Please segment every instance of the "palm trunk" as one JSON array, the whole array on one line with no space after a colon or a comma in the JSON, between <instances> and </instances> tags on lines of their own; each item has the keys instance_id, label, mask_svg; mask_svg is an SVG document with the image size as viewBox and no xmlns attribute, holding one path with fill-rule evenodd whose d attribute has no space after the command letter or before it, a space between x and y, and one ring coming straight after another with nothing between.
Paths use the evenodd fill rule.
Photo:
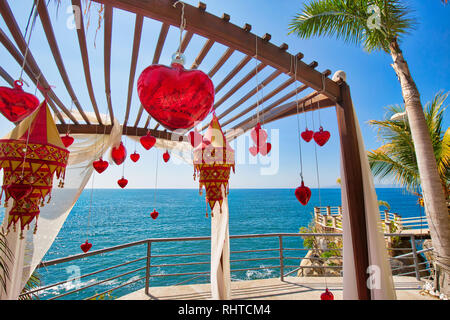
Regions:
<instances>
[{"instance_id":1,"label":"palm trunk","mask_svg":"<svg viewBox=\"0 0 450 320\"><path fill-rule=\"evenodd\" d=\"M448 209L445 198L427 125L425 119L419 93L415 83L410 73L408 65L404 58L395 38L390 45L390 52L393 59L392 66L398 77L401 87L410 127L415 150L423 196L432 243L435 251L434 254L436 258L436 269L437 273L435 278L439 279L436 288L442 293L449 295L450 257L450 225Z\"/></svg>"}]
</instances>

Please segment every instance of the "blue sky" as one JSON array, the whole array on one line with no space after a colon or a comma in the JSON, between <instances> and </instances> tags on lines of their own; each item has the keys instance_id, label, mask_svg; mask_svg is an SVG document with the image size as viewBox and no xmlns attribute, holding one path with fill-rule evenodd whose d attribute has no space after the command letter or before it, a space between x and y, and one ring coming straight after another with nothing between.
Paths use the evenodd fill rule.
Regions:
<instances>
[{"instance_id":1,"label":"blue sky","mask_svg":"<svg viewBox=\"0 0 450 320\"><path fill-rule=\"evenodd\" d=\"M306 63L316 60L319 64L317 70L345 70L367 150L377 148L380 144L373 129L366 122L371 119L382 119L387 105L402 103L402 98L399 84L390 65L391 57L381 52L367 53L361 48L328 38L301 40L294 35L288 35L288 23L299 10L303 1L235 0L224 1L204 0L207 5L207 11L218 16L227 13L231 16L230 22L239 26L248 23L252 25L252 32L260 36L268 33L272 35L271 42L277 45L288 43L290 53L302 52ZM450 19L450 6L444 7L439 0L409 1L419 23L416 29L400 43L425 104L440 90L450 91L450 31L447 26ZM297 124L295 116L264 126L269 132L276 129L280 142L274 150L279 148L279 168L275 174L261 175L261 169L268 166L264 163L250 164L246 153L247 164L238 165L231 179L231 188L293 188L299 185L299 160ZM125 111L134 25L134 15L123 11L115 10L113 23L112 64L112 100L117 117L122 121ZM57 16L55 6L50 3L49 10L61 53L73 87L80 102L85 110L92 110L85 83L75 30L66 28L68 0L63 0ZM317 149L321 187L335 185L339 172L339 141L334 107L320 111L321 124L332 133L330 140L324 147ZM71 102L54 62L39 18L31 38L30 48L49 83L56 86L55 92L69 109ZM98 14L92 9L89 28L87 32L90 67L97 102L101 112L106 112L107 108L105 95L103 61L103 27L98 32L94 48L94 39ZM125 164L125 175L129 182L128 188L153 188L155 178L155 150L147 151L138 146L141 159L136 165L128 159ZM162 162L159 150L158 186L162 188L198 188L198 182L192 180L193 166ZM161 23L145 19L137 71L137 75L151 63ZM305 182L311 187L317 187L315 155L313 144L302 144ZM20 27L24 31L33 0L8 1ZM122 176L122 168L112 165L107 171L95 179L95 187L101 188L106 187L118 188L116 181ZM178 45L178 29L171 28L159 63L169 64L171 55ZM0 50L1 65L14 79L20 75L20 67L1 45ZM208 72L226 48L216 43L199 69ZM195 35L186 51L187 61L185 66L189 67L205 40ZM217 85L229 70L243 57L239 54L234 54L212 80ZM218 115L257 84L255 78L240 90L236 96L218 109ZM252 60L216 98L217 100L255 65ZM132 103L130 122L134 124L139 102L135 88ZM0 122L0 136L4 135L14 127L2 116ZM263 90L267 93L287 78L281 77ZM310 129L313 117L317 127L319 113L307 114ZM273 69L267 68L258 76L259 81L269 75ZM125 139L129 154L134 151L134 142ZM242 106L242 109L257 101L255 96ZM0 18L0 27L9 35L4 21ZM448 112L443 126L448 127L450 122ZM303 114L300 118L302 132L305 120ZM34 92L36 88L32 85L25 90ZM185 1L196 6L198 1ZM144 124L146 117L145 112L140 124ZM7 85L4 80L0 78L0 85ZM278 96L266 103L263 107L275 100Z\"/></svg>"}]
</instances>

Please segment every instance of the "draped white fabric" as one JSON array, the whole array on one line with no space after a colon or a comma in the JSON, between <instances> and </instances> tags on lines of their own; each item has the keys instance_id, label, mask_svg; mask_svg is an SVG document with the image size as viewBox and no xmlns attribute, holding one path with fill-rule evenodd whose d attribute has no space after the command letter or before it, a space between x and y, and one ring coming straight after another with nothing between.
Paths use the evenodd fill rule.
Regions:
<instances>
[{"instance_id":1,"label":"draped white fabric","mask_svg":"<svg viewBox=\"0 0 450 320\"><path fill-rule=\"evenodd\" d=\"M222 213L220 209L220 204L216 202L211 219L211 272L210 278L212 299L217 300L229 300L231 292L230 291L231 282L230 273L230 258L229 235L229 217L228 198L224 191L224 187L222 185L222 191L224 198L222 205Z\"/></svg>"},{"instance_id":2,"label":"draped white fabric","mask_svg":"<svg viewBox=\"0 0 450 320\"><path fill-rule=\"evenodd\" d=\"M58 183L54 183L51 202L42 207L39 214L37 233L33 234L33 228L24 232L25 239L19 240L20 229L13 233L12 227L7 236L8 246L13 253L13 259L9 263L8 268L11 274L7 282L7 291L0 290L0 299L17 299L23 287L52 244L63 224L92 175L93 171L92 162L100 157L113 145L117 144L121 137L121 127L116 119L113 128L109 135L98 134L94 135L72 135L75 139L74 143L69 147L70 155L66 172L65 185L63 189L56 188ZM86 113L92 123L96 123L96 118L94 114ZM6 210L4 222L2 226L6 229L8 213ZM74 116L78 119L82 119L80 115L74 112ZM106 124L109 125L106 115L103 115ZM9 208L13 205L10 199Z\"/></svg>"},{"instance_id":3,"label":"draped white fabric","mask_svg":"<svg viewBox=\"0 0 450 320\"><path fill-rule=\"evenodd\" d=\"M389 262L380 216L378 203L373 181L373 177L370 169L366 152L364 145L360 128L355 112L353 111L355 115L355 123L359 148L363 181L363 189L365 205L365 212L369 257L369 262L368 279L367 284L371 290L371 297L375 300L391 300L396 299L396 295L394 287L391 268ZM343 280L344 284L343 295L344 300L353 300L358 298L355 274L352 239L348 213L348 208L345 188L342 188L343 228ZM340 174L344 185L345 176ZM341 172L343 174L342 163L341 163Z\"/></svg>"}]
</instances>

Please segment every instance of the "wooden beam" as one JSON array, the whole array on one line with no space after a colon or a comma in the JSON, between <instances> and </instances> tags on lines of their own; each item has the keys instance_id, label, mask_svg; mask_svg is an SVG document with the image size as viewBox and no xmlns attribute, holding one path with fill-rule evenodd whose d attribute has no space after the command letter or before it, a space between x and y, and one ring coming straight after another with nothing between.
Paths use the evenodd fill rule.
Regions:
<instances>
[{"instance_id":1,"label":"wooden beam","mask_svg":"<svg viewBox=\"0 0 450 320\"><path fill-rule=\"evenodd\" d=\"M0 76L12 87L14 87L14 79L8 74L6 70L4 70L0 65Z\"/></svg>"},{"instance_id":2,"label":"wooden beam","mask_svg":"<svg viewBox=\"0 0 450 320\"><path fill-rule=\"evenodd\" d=\"M208 39L205 43L199 54L196 58L191 66L191 69L197 69L204 59L210 50L214 43L214 41Z\"/></svg>"},{"instance_id":3,"label":"wooden beam","mask_svg":"<svg viewBox=\"0 0 450 320\"><path fill-rule=\"evenodd\" d=\"M81 56L83 64L83 68L87 87L89 96L97 119L98 123L102 124L102 121L97 104L93 88L90 70L89 59L86 40L85 29L84 31L83 14L79 15L81 28L77 28L77 34ZM80 0L72 0L72 5L77 7L82 8Z\"/></svg>"},{"instance_id":4,"label":"wooden beam","mask_svg":"<svg viewBox=\"0 0 450 320\"><path fill-rule=\"evenodd\" d=\"M229 58L235 50L230 48L227 48L227 49L222 56L218 61L213 67L208 74L208 75L211 79L223 65Z\"/></svg>"},{"instance_id":5,"label":"wooden beam","mask_svg":"<svg viewBox=\"0 0 450 320\"><path fill-rule=\"evenodd\" d=\"M114 123L114 112L112 104L111 93L111 53L112 35L113 13L113 8L109 5L105 5L104 22L104 65L105 87L105 91L108 108L111 123Z\"/></svg>"},{"instance_id":6,"label":"wooden beam","mask_svg":"<svg viewBox=\"0 0 450 320\"><path fill-rule=\"evenodd\" d=\"M340 138L341 154L343 173L344 177L342 186L345 190L349 221L350 225L350 231L352 236L353 258L358 296L359 300L371 300L371 295L367 285L368 272L369 263L366 226L364 193L360 153L357 137L356 124L350 93L350 87L343 81L340 86L341 88L341 99L336 106L337 119Z\"/></svg>"},{"instance_id":7,"label":"wooden beam","mask_svg":"<svg viewBox=\"0 0 450 320\"><path fill-rule=\"evenodd\" d=\"M134 35L133 46L130 69L128 87L128 94L127 98L126 111L123 126L126 127L128 121L131 105L132 95L134 86L136 71L137 63L139 52L142 32L143 24L143 15L136 15Z\"/></svg>"},{"instance_id":8,"label":"wooden beam","mask_svg":"<svg viewBox=\"0 0 450 320\"><path fill-rule=\"evenodd\" d=\"M245 56L228 74L215 88L215 92L216 94L243 68L243 67L253 58L249 56Z\"/></svg>"},{"instance_id":9,"label":"wooden beam","mask_svg":"<svg viewBox=\"0 0 450 320\"><path fill-rule=\"evenodd\" d=\"M191 5L185 4L184 10L187 23L186 29L206 38L210 39L223 44L228 47L236 49L249 56L255 56L255 35L235 25L209 13L201 10ZM173 1L165 0L92 0L101 3L108 3L118 8L139 14L173 25L178 26L180 17L180 8L173 8ZM284 51L278 50L280 48L269 42L257 37L258 45L258 59L262 62L286 73L291 72L291 67L292 55ZM323 90L322 74L300 61L297 65L297 74L300 81L315 90ZM338 85L328 77L325 81L325 89L324 94L335 101L340 97L340 90Z\"/></svg>"},{"instance_id":10,"label":"wooden beam","mask_svg":"<svg viewBox=\"0 0 450 320\"><path fill-rule=\"evenodd\" d=\"M62 57L60 53L56 39L46 6L45 1L38 1L37 8L42 25L50 48L61 77L70 96L79 113L87 124L91 124L79 102L74 91L70 81L66 70L64 64Z\"/></svg>"}]
</instances>

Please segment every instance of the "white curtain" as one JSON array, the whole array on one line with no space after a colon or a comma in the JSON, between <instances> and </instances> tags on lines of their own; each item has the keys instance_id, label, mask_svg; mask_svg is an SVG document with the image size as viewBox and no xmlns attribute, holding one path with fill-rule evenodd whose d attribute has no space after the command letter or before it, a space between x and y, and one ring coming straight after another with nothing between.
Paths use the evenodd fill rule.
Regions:
<instances>
[{"instance_id":1,"label":"white curtain","mask_svg":"<svg viewBox=\"0 0 450 320\"><path fill-rule=\"evenodd\" d=\"M104 135L100 132L94 135L71 135L76 139L69 149L70 153L68 165L66 169L65 185L63 189L57 188L57 183L53 184L52 198L50 202L40 209L37 232L33 234L33 227L28 230L24 230L24 240L19 239L20 228L15 232L11 229L7 236L8 246L13 254L13 259L8 264L10 276L7 282L7 289L5 293L0 287L0 300L13 300L17 299L24 286L52 244L67 217L78 199L93 173L92 162L98 159L112 146L120 142L121 134L121 127L116 119L110 135ZM87 113L90 121L96 123L95 114ZM2 227L6 229L8 214L7 209ZM83 119L79 113L72 112L77 119ZM107 117L103 115L106 125L110 124ZM13 207L11 199L8 208Z\"/></svg>"},{"instance_id":2,"label":"white curtain","mask_svg":"<svg viewBox=\"0 0 450 320\"><path fill-rule=\"evenodd\" d=\"M216 202L211 219L211 269L210 278L212 299L217 300L229 300L231 295L230 260L229 233L229 216L228 199L223 186L222 187L222 193L224 197L221 212L219 202Z\"/></svg>"},{"instance_id":3,"label":"white curtain","mask_svg":"<svg viewBox=\"0 0 450 320\"><path fill-rule=\"evenodd\" d=\"M363 181L363 189L365 205L365 212L368 246L370 271L368 274L368 284L371 289L371 297L375 300L392 300L396 299L396 295L389 261L380 216L378 203L373 181L373 177L370 168L358 120L354 111L355 117L355 123L359 148ZM342 188L343 226L343 280L344 284L343 293L344 300L353 300L358 299L354 263L352 238L348 213L348 208L345 188ZM345 185L342 164L341 160L341 177L343 181L342 185Z\"/></svg>"}]
</instances>

